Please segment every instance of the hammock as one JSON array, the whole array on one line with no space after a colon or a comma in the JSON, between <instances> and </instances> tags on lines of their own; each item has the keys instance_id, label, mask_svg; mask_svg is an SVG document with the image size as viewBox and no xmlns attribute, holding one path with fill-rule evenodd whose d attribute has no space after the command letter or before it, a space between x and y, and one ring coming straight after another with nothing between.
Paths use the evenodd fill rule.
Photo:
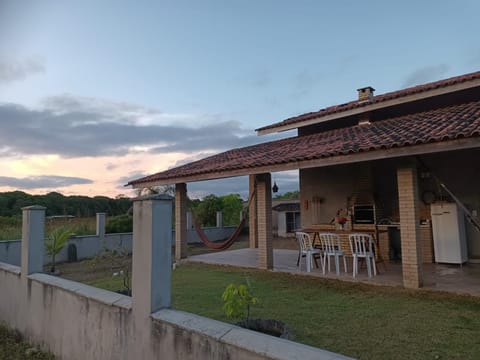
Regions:
<instances>
[{"instance_id":1,"label":"hammock","mask_svg":"<svg viewBox=\"0 0 480 360\"><path fill-rule=\"evenodd\" d=\"M233 244L240 234L245 224L246 220L246 212L243 212L242 218L239 224L232 235L229 238L222 242L216 242L210 241L202 229L201 225L198 221L194 220L194 227L199 237L206 246L211 249L216 250L225 250L229 248ZM255 195L255 189L251 194L249 200L247 204L247 209L249 209L251 201Z\"/></svg>"},{"instance_id":2,"label":"hammock","mask_svg":"<svg viewBox=\"0 0 480 360\"><path fill-rule=\"evenodd\" d=\"M195 222L194 226L197 233L202 241L208 248L216 250L225 250L229 248L233 244L240 234L244 227L246 220L244 216L238 226L232 235L226 240L222 242L216 242L210 241L202 229L199 223Z\"/></svg>"}]
</instances>

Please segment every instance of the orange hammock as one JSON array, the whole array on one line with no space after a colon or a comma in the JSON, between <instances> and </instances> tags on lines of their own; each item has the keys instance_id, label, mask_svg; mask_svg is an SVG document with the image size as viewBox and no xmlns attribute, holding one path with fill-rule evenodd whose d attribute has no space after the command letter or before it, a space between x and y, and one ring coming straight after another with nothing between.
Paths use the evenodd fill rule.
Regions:
<instances>
[{"instance_id":1,"label":"orange hammock","mask_svg":"<svg viewBox=\"0 0 480 360\"><path fill-rule=\"evenodd\" d=\"M224 250L228 248L233 244L240 234L243 229L246 221L246 217L243 217L240 223L233 234L226 240L222 242L216 242L210 241L202 229L199 223L195 222L194 226L197 233L204 244L209 248L216 250Z\"/></svg>"},{"instance_id":2,"label":"orange hammock","mask_svg":"<svg viewBox=\"0 0 480 360\"><path fill-rule=\"evenodd\" d=\"M198 221L194 221L194 226L197 233L199 237L206 246L211 249L218 250L225 250L229 248L235 241L238 237L242 231L246 221L246 212L244 212L240 223L233 233L229 238L222 242L216 242L210 241L202 229ZM249 209L252 200L255 194L255 189L251 194L249 200L247 204L247 209Z\"/></svg>"}]
</instances>

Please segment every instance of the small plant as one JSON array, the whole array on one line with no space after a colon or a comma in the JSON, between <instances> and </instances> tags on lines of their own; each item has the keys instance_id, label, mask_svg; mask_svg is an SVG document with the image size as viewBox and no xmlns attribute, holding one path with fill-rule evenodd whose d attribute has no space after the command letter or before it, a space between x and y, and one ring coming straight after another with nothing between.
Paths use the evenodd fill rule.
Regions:
<instances>
[{"instance_id":1,"label":"small plant","mask_svg":"<svg viewBox=\"0 0 480 360\"><path fill-rule=\"evenodd\" d=\"M54 229L46 239L44 245L48 256L51 256L51 265L50 272L55 273L56 260L56 256L65 246L69 238L74 235L70 228L66 227L61 227Z\"/></svg>"},{"instance_id":2,"label":"small plant","mask_svg":"<svg viewBox=\"0 0 480 360\"><path fill-rule=\"evenodd\" d=\"M222 295L222 299L224 303L223 308L227 317L230 319L237 320L244 318L247 323L249 319L250 313L250 306L258 303L258 299L251 294L250 287L244 284L237 285L233 284L229 284L226 288Z\"/></svg>"}]
</instances>

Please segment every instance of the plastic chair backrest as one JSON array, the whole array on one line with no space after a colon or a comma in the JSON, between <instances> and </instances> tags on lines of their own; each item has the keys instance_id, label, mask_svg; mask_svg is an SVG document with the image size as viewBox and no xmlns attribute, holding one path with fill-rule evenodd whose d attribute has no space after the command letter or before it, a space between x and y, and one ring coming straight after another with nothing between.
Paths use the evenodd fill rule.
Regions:
<instances>
[{"instance_id":1,"label":"plastic chair backrest","mask_svg":"<svg viewBox=\"0 0 480 360\"><path fill-rule=\"evenodd\" d=\"M312 250L313 248L309 233L299 232L297 232L296 235L297 241L298 241L300 245L301 251L305 251Z\"/></svg>"},{"instance_id":2,"label":"plastic chair backrest","mask_svg":"<svg viewBox=\"0 0 480 360\"><path fill-rule=\"evenodd\" d=\"M337 252L341 250L341 245L340 238L337 234L329 233L320 233L319 236L321 244L322 249L328 253L333 253Z\"/></svg>"},{"instance_id":3,"label":"plastic chair backrest","mask_svg":"<svg viewBox=\"0 0 480 360\"><path fill-rule=\"evenodd\" d=\"M366 256L372 254L373 248L373 239L371 235L365 234L350 234L349 237L352 254L356 254L360 256Z\"/></svg>"}]
</instances>

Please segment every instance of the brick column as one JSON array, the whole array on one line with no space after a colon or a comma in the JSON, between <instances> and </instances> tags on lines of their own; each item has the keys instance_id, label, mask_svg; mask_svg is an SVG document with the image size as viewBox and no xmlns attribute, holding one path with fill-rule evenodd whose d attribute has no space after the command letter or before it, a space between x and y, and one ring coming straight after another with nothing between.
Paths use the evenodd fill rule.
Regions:
<instances>
[{"instance_id":1,"label":"brick column","mask_svg":"<svg viewBox=\"0 0 480 360\"><path fill-rule=\"evenodd\" d=\"M188 251L187 244L187 188L185 183L179 183L175 185L175 258L177 262L184 258L188 256L187 249Z\"/></svg>"},{"instance_id":2,"label":"brick column","mask_svg":"<svg viewBox=\"0 0 480 360\"><path fill-rule=\"evenodd\" d=\"M148 357L151 320L150 315L154 312L171 306L171 283L172 261L171 247L172 243L172 196L161 194L134 199L133 212L133 242L132 265L132 305L133 333L132 341L133 345L129 358L143 359Z\"/></svg>"},{"instance_id":3,"label":"brick column","mask_svg":"<svg viewBox=\"0 0 480 360\"><path fill-rule=\"evenodd\" d=\"M258 196L254 195L248 209L249 213L249 222L248 220L249 228L249 248L258 248L258 239L257 216L257 197ZM255 186L255 181L256 175L249 175L249 200L251 196L252 198L252 194L255 190L256 184Z\"/></svg>"},{"instance_id":4,"label":"brick column","mask_svg":"<svg viewBox=\"0 0 480 360\"><path fill-rule=\"evenodd\" d=\"M419 220L419 202L416 164L413 161L409 163L400 165L397 170L397 176L399 200L400 224L403 280L404 286L408 288L417 288L423 286L423 271L422 266L421 243Z\"/></svg>"},{"instance_id":5,"label":"brick column","mask_svg":"<svg viewBox=\"0 0 480 360\"><path fill-rule=\"evenodd\" d=\"M257 213L258 235L259 268L264 269L273 269L273 247L272 224L272 208L271 185L271 175L268 173L257 175Z\"/></svg>"},{"instance_id":6,"label":"brick column","mask_svg":"<svg viewBox=\"0 0 480 360\"><path fill-rule=\"evenodd\" d=\"M27 276L33 273L43 272L44 258L45 251L44 247L45 227L45 207L35 205L22 208L22 231L21 254L21 276Z\"/></svg>"}]
</instances>

